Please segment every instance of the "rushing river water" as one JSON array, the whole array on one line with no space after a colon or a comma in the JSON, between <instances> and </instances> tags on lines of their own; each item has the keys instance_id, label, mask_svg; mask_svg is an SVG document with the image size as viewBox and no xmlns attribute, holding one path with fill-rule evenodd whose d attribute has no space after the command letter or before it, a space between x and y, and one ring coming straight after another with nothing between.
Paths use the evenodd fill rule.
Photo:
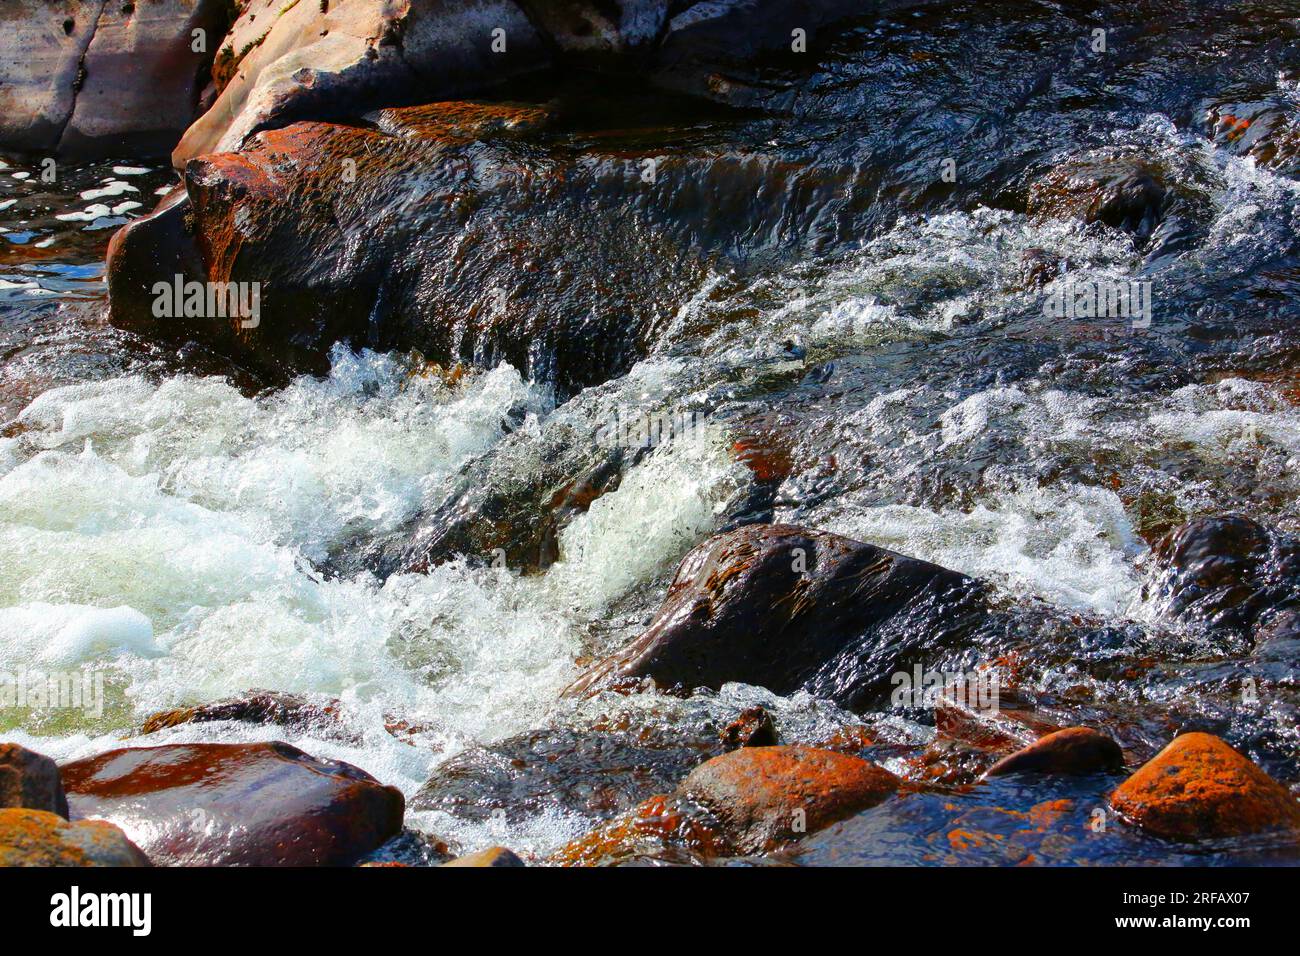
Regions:
<instances>
[{"instance_id":1,"label":"rushing river water","mask_svg":"<svg viewBox=\"0 0 1300 956\"><path fill-rule=\"evenodd\" d=\"M1204 4L1205 25L1162 4L1165 59L1124 52L1137 27L1117 14L1116 55L1131 59L1103 75L1055 38L1069 17L1026 3L987 19L927 4L857 26L825 52L813 77L776 72L752 91L753 106L783 109L780 122L743 116L691 135L761 144L841 176L870 203L784 210L750 241L744 270L718 265L683 308L663 317L631 371L568 398L505 364L449 381L415 356L335 348L330 374L264 390L205 355L154 348L104 324L103 252L114 225L150 209L173 177L160 167L123 161L66 169L44 184L38 159L7 157L0 178L0 670L101 673L107 693L103 713L0 714L0 732L60 759L92 754L134 734L149 713L261 688L341 699L347 734L217 723L164 730L150 741L287 739L313 754L350 761L411 796L448 760L482 780L489 746L544 727L575 734L620 711L628 725L715 727L752 702L768 707L787 741L816 741L863 722L889 743L873 755L893 768L934 734L922 714L848 714L823 702L739 686L693 697L556 702L580 664L638 634L684 552L720 528L757 517L836 531L991 581L1007 603L1051 611L1017 650L1038 691L1127 713L1133 747L1161 747L1176 726L1203 726L1223 734L1289 785L1300 782L1294 650L1228 648L1172 616L1144 586L1151 542L1185 518L1239 512L1282 531L1300 532L1300 417L1296 322L1300 317L1300 186L1295 173L1223 146L1202 120L1209 97L1271 103L1294 123L1300 107L1295 58L1300 6ZM1055 784L1032 792L1011 781L973 792L900 801L812 837L788 857L805 862L1237 862L1277 858L1267 843L1175 852L1136 835L1086 830L1106 782ZM624 468L620 483L556 531L553 563L534 574L467 558L413 573L363 559L409 540L469 485L508 498L554 459L579 475L604 460L600 426L670 409L692 426ZM1105 149L1141 155L1190 198L1178 227L1151 234L1026 210L1024 185L1053 163ZM503 803L418 810L407 822L445 839L547 854L609 814L563 780L522 780ZM1053 318L1043 310L1053 286L1024 279L1042 261L1057 282L1150 282L1150 324L1128 318ZM967 143L956 188L935 188L935 137L960 134ZM997 50L1040 50L1040 69L999 70ZM966 829L1000 835L986 844L951 846L954 800ZM1261 704L1239 707L1234 696L1244 674L1268 688ZM975 48L992 52L967 73L961 63Z\"/></svg>"}]
</instances>

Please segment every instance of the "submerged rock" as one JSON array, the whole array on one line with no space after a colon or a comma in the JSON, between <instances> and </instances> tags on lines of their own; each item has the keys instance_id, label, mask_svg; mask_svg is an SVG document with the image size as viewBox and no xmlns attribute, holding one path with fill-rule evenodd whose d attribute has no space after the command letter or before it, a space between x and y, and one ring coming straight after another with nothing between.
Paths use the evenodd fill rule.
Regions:
<instances>
[{"instance_id":1,"label":"submerged rock","mask_svg":"<svg viewBox=\"0 0 1300 956\"><path fill-rule=\"evenodd\" d=\"M1172 198L1165 180L1166 172L1155 162L1131 155L1103 153L1061 164L1031 186L1026 209L1031 216L1048 216L1079 219L1087 223L1098 222L1129 232L1141 239L1146 239L1154 232Z\"/></svg>"},{"instance_id":2,"label":"submerged rock","mask_svg":"<svg viewBox=\"0 0 1300 956\"><path fill-rule=\"evenodd\" d=\"M1070 727L1045 735L1034 743L1001 759L986 771L985 776L991 777L1012 774L1086 774L1100 772L1114 772L1122 769L1124 761L1122 750L1112 738L1091 728L1083 727Z\"/></svg>"},{"instance_id":3,"label":"submerged rock","mask_svg":"<svg viewBox=\"0 0 1300 956\"><path fill-rule=\"evenodd\" d=\"M0 810L0 867L137 867L150 865L148 858L116 825L100 820L70 822L60 815L36 809L10 808Z\"/></svg>"},{"instance_id":4,"label":"submerged rock","mask_svg":"<svg viewBox=\"0 0 1300 956\"><path fill-rule=\"evenodd\" d=\"M685 557L652 624L638 639L590 669L564 691L567 696L586 695L622 681L650 678L661 688L719 687L726 682L750 683L785 695L801 689L852 709L868 706L886 689L891 675L924 652L945 653L967 641L985 623L987 608L980 583L944 568L833 534L785 525L749 525L710 539Z\"/></svg>"},{"instance_id":5,"label":"submerged rock","mask_svg":"<svg viewBox=\"0 0 1300 956\"><path fill-rule=\"evenodd\" d=\"M634 714L612 714L588 728L553 727L534 730L488 746L472 748L441 764L411 801L412 811L443 811L461 820L486 821L501 813L511 824L549 813L587 814L599 821L622 813L653 794L669 791L699 762L723 752L723 744L704 728L660 724Z\"/></svg>"},{"instance_id":6,"label":"submerged rock","mask_svg":"<svg viewBox=\"0 0 1300 956\"><path fill-rule=\"evenodd\" d=\"M227 28L230 5L226 0L151 0L139 3L7 1L0 15L0 146L80 157L116 155L166 155L192 120L218 42Z\"/></svg>"},{"instance_id":7,"label":"submerged rock","mask_svg":"<svg viewBox=\"0 0 1300 956\"><path fill-rule=\"evenodd\" d=\"M1257 624L1280 625L1274 618L1279 613L1300 606L1300 546L1288 538L1274 534L1255 521L1240 515L1197 518L1171 531L1152 547L1153 572L1144 587L1145 596L1158 602L1171 616L1218 631L1248 634Z\"/></svg>"},{"instance_id":8,"label":"submerged rock","mask_svg":"<svg viewBox=\"0 0 1300 956\"><path fill-rule=\"evenodd\" d=\"M775 746L778 741L776 729L770 714L759 705L747 709L723 729L720 735L723 745L728 751L743 747Z\"/></svg>"},{"instance_id":9,"label":"submerged rock","mask_svg":"<svg viewBox=\"0 0 1300 956\"><path fill-rule=\"evenodd\" d=\"M44 811L68 818L68 806L57 765L52 759L12 743L0 743L0 808L20 808Z\"/></svg>"},{"instance_id":10,"label":"submerged rock","mask_svg":"<svg viewBox=\"0 0 1300 956\"><path fill-rule=\"evenodd\" d=\"M1216 146L1233 154L1253 159L1260 167L1292 176L1300 176L1300 118L1290 97L1271 91L1256 99L1216 101L1207 107L1205 117L1206 131Z\"/></svg>"},{"instance_id":11,"label":"submerged rock","mask_svg":"<svg viewBox=\"0 0 1300 956\"><path fill-rule=\"evenodd\" d=\"M318 759L282 742L248 744L186 744L116 750L65 765L61 771L74 818L100 817L117 824L141 845L155 863L171 865L347 865L400 831L405 802L397 788L383 786L363 771L344 763Z\"/></svg>"},{"instance_id":12,"label":"submerged rock","mask_svg":"<svg viewBox=\"0 0 1300 956\"><path fill-rule=\"evenodd\" d=\"M1151 833L1172 840L1212 839L1300 829L1300 805L1288 790L1219 738L1205 733L1189 733L1180 735L1116 789L1111 797L1111 805L1123 818Z\"/></svg>"}]
</instances>

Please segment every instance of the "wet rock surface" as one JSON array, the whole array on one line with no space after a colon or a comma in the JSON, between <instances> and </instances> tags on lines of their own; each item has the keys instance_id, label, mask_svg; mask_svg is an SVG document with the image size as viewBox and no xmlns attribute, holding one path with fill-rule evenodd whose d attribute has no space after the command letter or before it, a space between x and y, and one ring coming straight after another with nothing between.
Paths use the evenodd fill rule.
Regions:
<instances>
[{"instance_id":1,"label":"wet rock surface","mask_svg":"<svg viewBox=\"0 0 1300 956\"><path fill-rule=\"evenodd\" d=\"M6 808L0 810L0 866L33 867L130 867L149 866L150 862L143 852L123 834L122 830L107 821L91 820L70 822L62 816L41 810Z\"/></svg>"},{"instance_id":2,"label":"wet rock surface","mask_svg":"<svg viewBox=\"0 0 1300 956\"><path fill-rule=\"evenodd\" d=\"M1008 774L1082 774L1120 771L1123 767L1123 754L1118 744L1108 736L1090 728L1071 727L1045 735L1033 744L1001 759L986 772L986 776L993 777Z\"/></svg>"},{"instance_id":3,"label":"wet rock surface","mask_svg":"<svg viewBox=\"0 0 1300 956\"><path fill-rule=\"evenodd\" d=\"M526 865L516 854L503 847L493 847L460 857L441 865L448 867L488 868L513 867L522 867Z\"/></svg>"},{"instance_id":4,"label":"wet rock surface","mask_svg":"<svg viewBox=\"0 0 1300 956\"><path fill-rule=\"evenodd\" d=\"M400 830L404 802L400 792L343 763L318 760L285 743L262 744L185 744L115 750L61 767L73 819L95 818L111 821L136 840L155 863L162 865L227 865L302 866L345 865L377 847Z\"/></svg>"},{"instance_id":5,"label":"wet rock surface","mask_svg":"<svg viewBox=\"0 0 1300 956\"><path fill-rule=\"evenodd\" d=\"M751 525L707 541L685 558L652 625L641 637L579 678L565 693L575 697L621 681L651 678L661 688L719 687L728 680L754 684L785 694L801 689L850 707L866 706L882 692L890 677L926 648L956 649L987 621L979 584L944 568L835 535L783 525Z\"/></svg>"}]
</instances>

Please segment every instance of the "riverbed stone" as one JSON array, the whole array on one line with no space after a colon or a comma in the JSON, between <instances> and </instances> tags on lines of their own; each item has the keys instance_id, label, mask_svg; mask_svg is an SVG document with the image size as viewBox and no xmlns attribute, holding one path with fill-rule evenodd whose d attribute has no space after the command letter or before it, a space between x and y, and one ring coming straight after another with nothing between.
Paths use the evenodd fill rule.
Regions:
<instances>
[{"instance_id":1,"label":"riverbed stone","mask_svg":"<svg viewBox=\"0 0 1300 956\"><path fill-rule=\"evenodd\" d=\"M57 765L52 759L13 743L0 743L0 808L23 808L45 811L67 818L68 806Z\"/></svg>"},{"instance_id":2,"label":"riverbed stone","mask_svg":"<svg viewBox=\"0 0 1300 956\"><path fill-rule=\"evenodd\" d=\"M129 840L120 828L106 821L92 820L72 822L57 814L29 808L0 808L0 867L132 867L149 866L150 862L143 852Z\"/></svg>"},{"instance_id":3,"label":"riverbed stone","mask_svg":"<svg viewBox=\"0 0 1300 956\"><path fill-rule=\"evenodd\" d=\"M982 585L942 567L831 533L786 525L748 525L710 539L689 553L679 567L664 602L648 629L629 645L592 667L564 691L566 696L583 696L623 681L651 678L660 689L710 687L733 681L758 685L783 695L802 689L853 709L878 701L894 672L907 669L907 659L928 650L944 651L958 646L986 622Z\"/></svg>"},{"instance_id":4,"label":"riverbed stone","mask_svg":"<svg viewBox=\"0 0 1300 956\"><path fill-rule=\"evenodd\" d=\"M1120 746L1110 737L1094 729L1085 727L1069 727L1046 735L1030 745L1003 758L988 769L985 776L993 777L1011 774L1049 774L1068 775L1118 771L1123 768L1124 758Z\"/></svg>"},{"instance_id":5,"label":"riverbed stone","mask_svg":"<svg viewBox=\"0 0 1300 956\"><path fill-rule=\"evenodd\" d=\"M1194 731L1177 737L1115 790L1111 797L1111 805L1125 820L1157 836L1182 841L1235 837L1278 831L1300 831L1300 805L1288 790L1219 737Z\"/></svg>"},{"instance_id":6,"label":"riverbed stone","mask_svg":"<svg viewBox=\"0 0 1300 956\"><path fill-rule=\"evenodd\" d=\"M731 844L741 853L763 852L877 804L896 792L901 782L897 776L870 762L844 754L800 746L743 748L711 760L692 771L678 787L679 793L705 805L718 817Z\"/></svg>"},{"instance_id":7,"label":"riverbed stone","mask_svg":"<svg viewBox=\"0 0 1300 956\"><path fill-rule=\"evenodd\" d=\"M155 863L169 865L348 865L400 831L404 807L401 791L379 784L372 776L346 763L315 758L285 743L183 744L114 750L61 767L73 819L99 818L116 824L143 848Z\"/></svg>"}]
</instances>

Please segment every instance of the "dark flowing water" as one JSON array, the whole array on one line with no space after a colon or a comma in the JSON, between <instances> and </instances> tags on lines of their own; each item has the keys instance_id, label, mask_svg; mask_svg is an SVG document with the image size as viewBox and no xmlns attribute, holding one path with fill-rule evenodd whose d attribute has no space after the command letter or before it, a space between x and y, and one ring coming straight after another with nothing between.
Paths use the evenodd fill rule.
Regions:
<instances>
[{"instance_id":1,"label":"dark flowing water","mask_svg":"<svg viewBox=\"0 0 1300 956\"><path fill-rule=\"evenodd\" d=\"M342 699L349 735L219 724L179 728L151 740L287 738L313 753L348 760L413 795L435 771L441 795L407 822L456 843L498 842L543 855L644 796L669 788L740 708L763 703L787 742L815 742L864 724L876 742L862 752L907 775L935 732L924 710L849 714L818 700L736 685L687 699L642 695L557 703L579 663L639 633L682 554L716 530L749 520L780 520L841 532L989 580L1025 623L1013 643L956 651L933 666L957 669L1014 656L1019 689L1074 721L1104 725L1141 758L1187 727L1218 732L1291 786L1300 783L1294 640L1252 644L1174 614L1148 587L1151 542L1188 517L1240 512L1284 532L1298 532L1300 248L1300 4L1276 2L1092 4L908 4L843 28L807 63L778 59L728 81L737 109L663 110L647 119L614 97L565 90L571 120L548 143L618 169L663 154L677 234L722 247L708 268L675 276L693 290L686 307L663 312L627 373L569 397L505 364L448 384L415 356L335 349L331 374L261 391L193 351L173 356L103 324L102 254L113 224L148 210L171 174L123 162L60 170L57 184L40 183L38 161L9 157L1 173L0 226L0 668L102 669L109 689L105 712L0 720L0 729L60 758L102 751L159 709L262 687ZM805 863L1224 863L1289 861L1291 851L1249 842L1177 850L1118 826L1088 826L1115 780L956 787L891 802L810 838L778 860ZM1086 222L1035 205L1036 183L1099 157L1142 163L1172 197L1157 222ZM526 573L461 559L411 574L385 558L490 502L503 503L550 551ZM666 412L692 424L686 435L619 464L617 487L557 523L538 492L609 463L601 427ZM1151 322L1045 315L1044 302L1063 282L1150 282ZM686 149L713 162L675 174L671 156ZM400 740L384 728L395 715L416 730ZM1107 30L1107 53L1090 49L1095 28ZM955 183L940 178L944 158L956 161ZM619 282L596 261L590 281ZM1258 133L1232 135L1242 115Z\"/></svg>"}]
</instances>

